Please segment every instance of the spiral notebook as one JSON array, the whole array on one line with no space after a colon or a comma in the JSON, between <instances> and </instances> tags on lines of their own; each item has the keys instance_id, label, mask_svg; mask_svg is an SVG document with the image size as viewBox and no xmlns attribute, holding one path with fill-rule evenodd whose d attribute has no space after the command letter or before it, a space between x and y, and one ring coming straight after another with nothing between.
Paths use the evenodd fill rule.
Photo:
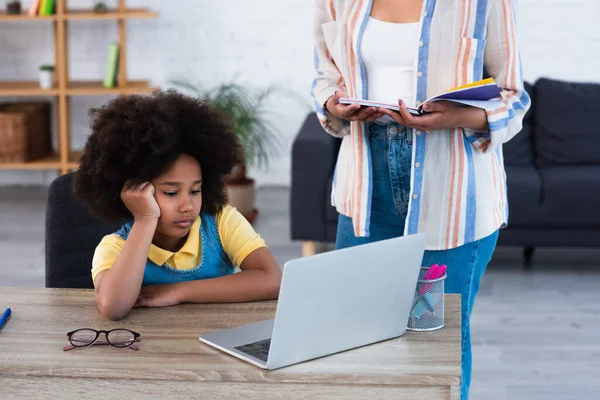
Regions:
<instances>
[{"instance_id":1,"label":"spiral notebook","mask_svg":"<svg viewBox=\"0 0 600 400\"><path fill-rule=\"evenodd\" d=\"M441 93L426 100L417 107L407 107L408 111L414 115L421 115L425 114L422 108L424 104L432 102L445 100L485 109L491 108L493 99L500 97L501 89L495 82L492 77L482 80L461 86L452 89ZM348 98L340 98L339 102L343 104L357 104L368 107L388 108L392 110L399 111L399 104L394 104L367 100Z\"/></svg>"}]
</instances>

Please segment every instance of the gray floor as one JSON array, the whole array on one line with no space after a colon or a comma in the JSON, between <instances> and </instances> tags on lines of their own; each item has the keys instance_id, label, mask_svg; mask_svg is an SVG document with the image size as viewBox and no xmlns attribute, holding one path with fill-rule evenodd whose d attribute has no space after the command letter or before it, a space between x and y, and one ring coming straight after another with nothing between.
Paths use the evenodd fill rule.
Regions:
<instances>
[{"instance_id":1,"label":"gray floor","mask_svg":"<svg viewBox=\"0 0 600 400\"><path fill-rule=\"evenodd\" d=\"M567 400L600 399L600 344L596 342L600 336L600 251L565 249L542 250L536 253L534 271L524 272L521 267L521 254L519 249L499 248L485 276L472 318L474 362L471 398L476 400L513 399ZM0 254L4 255L0 270L0 286L42 287L44 283L44 208L46 193L44 188L11 188L1 187L0 192ZM300 244L289 241L288 201L289 191L281 188L264 188L259 191L257 202L261 213L254 227L262 234L280 263L300 255Z\"/></svg>"}]
</instances>

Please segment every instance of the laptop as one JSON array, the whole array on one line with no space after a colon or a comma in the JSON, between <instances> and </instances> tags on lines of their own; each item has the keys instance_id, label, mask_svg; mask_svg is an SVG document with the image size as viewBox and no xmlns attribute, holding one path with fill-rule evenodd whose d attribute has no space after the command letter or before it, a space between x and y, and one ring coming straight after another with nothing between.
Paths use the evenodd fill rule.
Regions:
<instances>
[{"instance_id":1,"label":"laptop","mask_svg":"<svg viewBox=\"0 0 600 400\"><path fill-rule=\"evenodd\" d=\"M234 328L216 331L200 336L200 341L261 368L271 370L401 336L405 332L425 248L426 235L421 233L328 252L289 261L284 265L282 280L275 318Z\"/></svg>"}]
</instances>

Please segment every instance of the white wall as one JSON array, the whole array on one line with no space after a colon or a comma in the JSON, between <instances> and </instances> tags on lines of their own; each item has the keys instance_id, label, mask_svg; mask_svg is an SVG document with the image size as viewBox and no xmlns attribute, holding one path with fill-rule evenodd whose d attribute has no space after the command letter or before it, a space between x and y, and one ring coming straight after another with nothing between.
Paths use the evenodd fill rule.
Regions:
<instances>
[{"instance_id":1,"label":"white wall","mask_svg":"<svg viewBox=\"0 0 600 400\"><path fill-rule=\"evenodd\" d=\"M516 0L518 7L517 24L525 79L531 81L544 77L575 81L600 82L600 25L598 16L600 15L600 0Z\"/></svg>"},{"instance_id":2,"label":"white wall","mask_svg":"<svg viewBox=\"0 0 600 400\"><path fill-rule=\"evenodd\" d=\"M163 86L171 79L181 75L196 77L208 87L235 78L239 82L259 86L274 84L292 91L305 98L303 104L281 94L272 99L273 123L281 132L284 145L281 157L273 160L269 171L251 171L259 185L290 185L290 145L312 103L309 94L313 68L313 47L311 34L314 0L128 0L132 7L148 7L161 13L158 19L131 21L128 32L128 74L131 79L150 79L157 85ZM542 76L575 81L598 81L600 76L600 31L596 22L600 13L600 0L517 0L519 37L526 80L532 81ZM36 79L37 65L53 61L50 22L0 24L0 79ZM70 30L70 70L72 79L102 79L104 71L107 45L116 38L115 22L92 22L80 21L72 23ZM72 119L73 147L82 147L89 132L87 110L108 100L102 97L73 97ZM0 171L0 184L47 184L53 177L54 173L35 171ZM70 8L89 7L94 0L69 0Z\"/></svg>"}]
</instances>

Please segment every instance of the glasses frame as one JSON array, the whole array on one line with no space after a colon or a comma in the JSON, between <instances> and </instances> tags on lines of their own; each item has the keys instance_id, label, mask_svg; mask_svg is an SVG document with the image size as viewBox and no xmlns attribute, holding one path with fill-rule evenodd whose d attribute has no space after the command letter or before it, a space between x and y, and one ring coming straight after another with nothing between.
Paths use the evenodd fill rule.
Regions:
<instances>
[{"instance_id":1,"label":"glasses frame","mask_svg":"<svg viewBox=\"0 0 600 400\"><path fill-rule=\"evenodd\" d=\"M76 348L81 348L90 347L94 345L109 345L118 348L130 348L134 350L139 350L139 348L133 344L141 341L140 333L138 333L129 329L121 328L117 328L110 330L98 330L91 328L81 328L67 333L67 337L71 345L69 346L65 346L63 350L66 351ZM114 331L126 331L130 332L133 336L134 340L130 344L124 345L118 345L110 342L109 338L109 334ZM72 337L76 332L83 331L92 331L96 333L96 337L88 344L82 345L77 345L72 341ZM105 341L98 341L102 333L105 335Z\"/></svg>"}]
</instances>

